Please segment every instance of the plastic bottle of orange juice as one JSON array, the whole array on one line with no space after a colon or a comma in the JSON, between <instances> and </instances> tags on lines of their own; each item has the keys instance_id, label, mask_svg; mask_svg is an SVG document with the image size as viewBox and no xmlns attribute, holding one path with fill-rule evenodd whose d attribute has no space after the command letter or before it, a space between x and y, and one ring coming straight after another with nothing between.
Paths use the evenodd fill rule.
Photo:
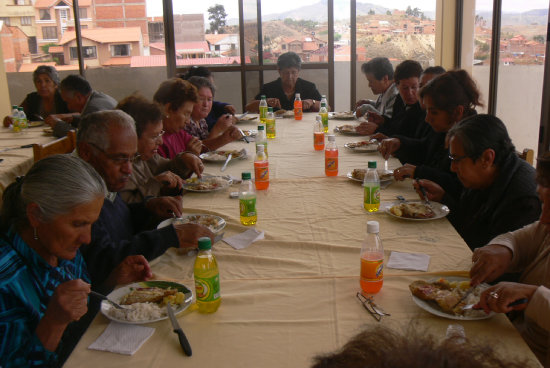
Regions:
<instances>
[{"instance_id":1,"label":"plastic bottle of orange juice","mask_svg":"<svg viewBox=\"0 0 550 368\"><path fill-rule=\"evenodd\" d=\"M264 152L264 145L260 144L257 147L257 151L254 163L255 175L255 186L257 190L266 190L269 186L269 164L266 156Z\"/></svg>"},{"instance_id":2,"label":"plastic bottle of orange juice","mask_svg":"<svg viewBox=\"0 0 550 368\"><path fill-rule=\"evenodd\" d=\"M325 174L328 176L338 176L338 148L336 144L334 135L328 135L328 143L325 150Z\"/></svg>"},{"instance_id":3,"label":"plastic bottle of orange juice","mask_svg":"<svg viewBox=\"0 0 550 368\"><path fill-rule=\"evenodd\" d=\"M322 121L320 115L316 116L316 122L314 123L313 140L314 148L316 151L320 151L324 149L325 145L324 138L325 140L325 135L323 129Z\"/></svg>"},{"instance_id":4,"label":"plastic bottle of orange juice","mask_svg":"<svg viewBox=\"0 0 550 368\"><path fill-rule=\"evenodd\" d=\"M302 101L300 95L300 93L296 93L294 103L294 116L295 120L302 120L303 112Z\"/></svg>"},{"instance_id":5,"label":"plastic bottle of orange juice","mask_svg":"<svg viewBox=\"0 0 550 368\"><path fill-rule=\"evenodd\" d=\"M361 258L360 285L363 292L371 294L379 292L382 287L383 281L383 269L384 257L383 246L379 234L379 223L376 221L367 221L367 233L361 249Z\"/></svg>"}]
</instances>

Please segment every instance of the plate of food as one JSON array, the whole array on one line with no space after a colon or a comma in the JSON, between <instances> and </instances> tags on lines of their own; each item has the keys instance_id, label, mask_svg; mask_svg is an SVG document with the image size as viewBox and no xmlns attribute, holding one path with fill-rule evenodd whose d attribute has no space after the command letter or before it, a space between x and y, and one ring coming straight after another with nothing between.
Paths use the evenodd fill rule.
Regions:
<instances>
[{"instance_id":1,"label":"plate of food","mask_svg":"<svg viewBox=\"0 0 550 368\"><path fill-rule=\"evenodd\" d=\"M224 229L226 225L226 221L221 217L215 215L205 214L189 214L187 215L183 215L179 218L170 218L163 221L157 226L157 230L158 229L168 226L172 224L183 224L190 223L199 224L208 227L212 232L217 233Z\"/></svg>"},{"instance_id":2,"label":"plate of food","mask_svg":"<svg viewBox=\"0 0 550 368\"><path fill-rule=\"evenodd\" d=\"M423 201L405 201L391 204L384 209L391 216L402 219L418 221L426 221L439 219L447 216L450 211L447 206L437 202L431 202L427 204Z\"/></svg>"},{"instance_id":3,"label":"plate of food","mask_svg":"<svg viewBox=\"0 0 550 368\"><path fill-rule=\"evenodd\" d=\"M352 180L363 183L364 177L366 173L366 169L355 169L351 172L348 172L347 177ZM391 170L385 171L387 170L378 169L377 171L380 179L380 183L383 184L391 182L394 178L393 175L393 171Z\"/></svg>"},{"instance_id":4,"label":"plate of food","mask_svg":"<svg viewBox=\"0 0 550 368\"><path fill-rule=\"evenodd\" d=\"M44 121L29 121L28 126L31 127L39 127L44 125L45 124Z\"/></svg>"},{"instance_id":5,"label":"plate of food","mask_svg":"<svg viewBox=\"0 0 550 368\"><path fill-rule=\"evenodd\" d=\"M258 132L258 130L247 130L243 129L242 132L246 138L247 137L250 140L254 140ZM243 138L242 138L243 140L245 139Z\"/></svg>"},{"instance_id":6,"label":"plate of food","mask_svg":"<svg viewBox=\"0 0 550 368\"><path fill-rule=\"evenodd\" d=\"M209 192L216 191L224 189L228 187L232 184L232 181L226 177L218 176L209 176L203 175L202 178L194 177L183 181L183 189L188 191L195 192Z\"/></svg>"},{"instance_id":7,"label":"plate of food","mask_svg":"<svg viewBox=\"0 0 550 368\"><path fill-rule=\"evenodd\" d=\"M432 314L449 319L462 320L478 320L491 318L496 313L492 312L487 314L482 310L477 310L471 309L463 310L464 306L478 303L481 293L490 286L487 284L481 284L475 287L465 299L461 301L461 298L465 295L470 288L470 283L469 279L461 277L450 277L433 279L428 281L420 280L415 281L409 285L413 300L419 307Z\"/></svg>"},{"instance_id":8,"label":"plate of food","mask_svg":"<svg viewBox=\"0 0 550 368\"><path fill-rule=\"evenodd\" d=\"M346 124L347 125L338 126L334 128L334 132L337 133L345 135L361 135L356 131L356 127L358 126L354 125Z\"/></svg>"},{"instance_id":9,"label":"plate of food","mask_svg":"<svg viewBox=\"0 0 550 368\"><path fill-rule=\"evenodd\" d=\"M236 159L242 159L246 158L247 153L245 149L239 151L235 150L220 150L203 153L199 156L203 161L211 162L224 163L227 159L230 153L232 156L231 160Z\"/></svg>"},{"instance_id":10,"label":"plate of food","mask_svg":"<svg viewBox=\"0 0 550 368\"><path fill-rule=\"evenodd\" d=\"M374 140L370 141L368 141L352 142L344 144L344 147L348 149L353 152L357 152L368 153L377 152L378 150L379 145L378 141Z\"/></svg>"},{"instance_id":11,"label":"plate of food","mask_svg":"<svg viewBox=\"0 0 550 368\"><path fill-rule=\"evenodd\" d=\"M278 109L280 110L275 111L274 114L276 118L294 118L294 111L292 110Z\"/></svg>"},{"instance_id":12,"label":"plate of food","mask_svg":"<svg viewBox=\"0 0 550 368\"><path fill-rule=\"evenodd\" d=\"M144 281L124 286L113 291L107 297L125 308L117 309L105 300L101 301L101 312L109 319L118 322L128 324L140 324L156 322L167 318L166 309L166 304L169 303L173 306L175 314L179 313L188 308L194 298L191 290L183 284L166 281Z\"/></svg>"},{"instance_id":13,"label":"plate of food","mask_svg":"<svg viewBox=\"0 0 550 368\"><path fill-rule=\"evenodd\" d=\"M342 112L330 112L328 117L330 118L328 119L341 120L355 120L356 118L356 116L354 112L352 111L344 111Z\"/></svg>"},{"instance_id":14,"label":"plate of food","mask_svg":"<svg viewBox=\"0 0 550 368\"><path fill-rule=\"evenodd\" d=\"M258 119L258 117L256 116L245 116L237 121L237 123L247 123L252 122Z\"/></svg>"}]
</instances>

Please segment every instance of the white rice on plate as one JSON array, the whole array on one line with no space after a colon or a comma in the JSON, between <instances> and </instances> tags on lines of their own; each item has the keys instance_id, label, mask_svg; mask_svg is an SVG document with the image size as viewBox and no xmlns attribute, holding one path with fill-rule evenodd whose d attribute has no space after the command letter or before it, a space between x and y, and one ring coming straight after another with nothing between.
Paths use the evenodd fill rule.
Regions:
<instances>
[{"instance_id":1,"label":"white rice on plate","mask_svg":"<svg viewBox=\"0 0 550 368\"><path fill-rule=\"evenodd\" d=\"M126 305L124 309L119 309L111 306L107 312L111 316L117 319L122 320L133 322L146 321L155 320L166 316L165 309L161 308L158 304L154 303L146 302L148 303L134 303L130 305Z\"/></svg>"}]
</instances>

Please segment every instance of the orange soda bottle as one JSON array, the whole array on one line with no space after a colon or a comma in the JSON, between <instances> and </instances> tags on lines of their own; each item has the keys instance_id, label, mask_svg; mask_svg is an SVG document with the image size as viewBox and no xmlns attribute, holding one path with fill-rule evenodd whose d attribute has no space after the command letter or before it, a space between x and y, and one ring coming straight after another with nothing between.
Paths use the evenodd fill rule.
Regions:
<instances>
[{"instance_id":1,"label":"orange soda bottle","mask_svg":"<svg viewBox=\"0 0 550 368\"><path fill-rule=\"evenodd\" d=\"M257 147L257 151L254 163L255 177L255 186L257 190L266 190L269 186L269 164L266 156L264 152L264 145L260 144Z\"/></svg>"},{"instance_id":2,"label":"orange soda bottle","mask_svg":"<svg viewBox=\"0 0 550 368\"><path fill-rule=\"evenodd\" d=\"M328 135L328 143L325 150L325 174L328 176L338 176L338 149L336 144L334 135Z\"/></svg>"},{"instance_id":3,"label":"orange soda bottle","mask_svg":"<svg viewBox=\"0 0 550 368\"><path fill-rule=\"evenodd\" d=\"M365 239L362 245L360 258L361 262L360 281L360 285L363 292L373 294L379 292L382 287L383 281L383 271L384 255L382 243L379 236L379 223L376 221L367 221L367 231Z\"/></svg>"},{"instance_id":4,"label":"orange soda bottle","mask_svg":"<svg viewBox=\"0 0 550 368\"><path fill-rule=\"evenodd\" d=\"M323 150L325 146L324 139L325 134L324 134L322 121L320 116L319 115L316 117L316 121L314 125L313 140L314 150L319 151Z\"/></svg>"},{"instance_id":5,"label":"orange soda bottle","mask_svg":"<svg viewBox=\"0 0 550 368\"><path fill-rule=\"evenodd\" d=\"M294 103L294 119L297 120L302 120L303 113L301 97L300 98L300 93L296 93Z\"/></svg>"}]
</instances>

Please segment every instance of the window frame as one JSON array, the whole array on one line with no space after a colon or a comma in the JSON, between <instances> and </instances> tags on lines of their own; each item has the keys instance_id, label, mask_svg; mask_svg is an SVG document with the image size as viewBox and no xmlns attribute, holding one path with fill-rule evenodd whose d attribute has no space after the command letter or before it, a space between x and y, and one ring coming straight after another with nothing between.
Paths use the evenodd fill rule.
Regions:
<instances>
[{"instance_id":1,"label":"window frame","mask_svg":"<svg viewBox=\"0 0 550 368\"><path fill-rule=\"evenodd\" d=\"M87 60L97 59L97 46L93 45L95 46L82 46L82 51L84 59ZM69 48L69 56L71 60L78 60L78 47L76 46L72 46L70 47ZM87 51L85 51L90 49L93 49L93 52L91 56L87 56ZM76 54L76 57L72 56Z\"/></svg>"},{"instance_id":2,"label":"window frame","mask_svg":"<svg viewBox=\"0 0 550 368\"><path fill-rule=\"evenodd\" d=\"M42 32L42 39L45 40L57 40L58 38L58 31L57 26L43 26L42 28L41 26ZM51 31L53 30L55 34L55 36L54 38L50 38L46 37L46 31Z\"/></svg>"},{"instance_id":3,"label":"window frame","mask_svg":"<svg viewBox=\"0 0 550 368\"><path fill-rule=\"evenodd\" d=\"M125 43L123 44L113 44L109 45L111 53L111 57L127 57L131 56L131 44L129 43ZM116 55L115 50L118 47L122 47L123 45L126 49L127 50L127 54L125 55Z\"/></svg>"}]
</instances>

